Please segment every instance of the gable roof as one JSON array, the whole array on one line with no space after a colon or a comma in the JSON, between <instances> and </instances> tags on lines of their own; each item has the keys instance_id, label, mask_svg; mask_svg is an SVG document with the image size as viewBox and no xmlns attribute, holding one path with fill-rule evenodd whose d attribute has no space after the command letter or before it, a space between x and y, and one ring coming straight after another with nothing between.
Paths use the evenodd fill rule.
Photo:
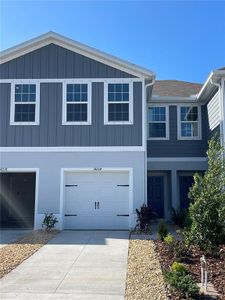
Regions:
<instances>
[{"instance_id":1,"label":"gable roof","mask_svg":"<svg viewBox=\"0 0 225 300\"><path fill-rule=\"evenodd\" d=\"M50 44L52 43L65 48L98 61L131 74L138 77L150 78L155 77L155 73L152 71L134 64L111 55L91 47L58 34L51 31L49 32L23 43L16 46L0 52L0 64L4 63L18 57Z\"/></svg>"},{"instance_id":2,"label":"gable roof","mask_svg":"<svg viewBox=\"0 0 225 300\"><path fill-rule=\"evenodd\" d=\"M153 96L167 97L171 96L178 97L187 97L198 94L202 86L202 84L175 80L156 80L154 85L153 88L153 93L152 91Z\"/></svg>"}]
</instances>

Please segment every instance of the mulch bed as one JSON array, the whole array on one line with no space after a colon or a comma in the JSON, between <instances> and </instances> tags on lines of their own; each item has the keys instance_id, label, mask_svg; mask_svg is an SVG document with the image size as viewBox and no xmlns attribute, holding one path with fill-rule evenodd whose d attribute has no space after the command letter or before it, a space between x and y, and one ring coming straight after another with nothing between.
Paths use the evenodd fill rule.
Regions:
<instances>
[{"instance_id":1,"label":"mulch bed","mask_svg":"<svg viewBox=\"0 0 225 300\"><path fill-rule=\"evenodd\" d=\"M58 233L56 230L47 232L48 231L34 231L27 234L21 238L14 242L0 249L0 278L1 278L11 271L42 247L44 245Z\"/></svg>"},{"instance_id":2,"label":"mulch bed","mask_svg":"<svg viewBox=\"0 0 225 300\"><path fill-rule=\"evenodd\" d=\"M206 256L207 263L208 269L208 281L212 282L212 283L217 291L221 296L216 299L221 299L225 300L225 257L220 256L215 258L210 256ZM192 247L188 248L186 254L182 258L182 263L184 263L189 271L196 280L196 282L200 282L200 258L204 253L196 247L192 246ZM173 252L165 242L160 241L156 240L155 243L156 249L162 269L167 271L172 264L176 260L173 254ZM173 293L168 294L169 299L177 300L182 299L179 294ZM204 299L203 295L195 298L196 299ZM225 245L223 248L223 254L225 249ZM182 241L177 242L182 244Z\"/></svg>"}]
</instances>

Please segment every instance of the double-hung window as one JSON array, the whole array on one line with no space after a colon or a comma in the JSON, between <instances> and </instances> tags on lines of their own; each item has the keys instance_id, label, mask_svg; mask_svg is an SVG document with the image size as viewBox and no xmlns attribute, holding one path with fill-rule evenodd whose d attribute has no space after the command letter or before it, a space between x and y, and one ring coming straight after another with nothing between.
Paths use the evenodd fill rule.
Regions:
<instances>
[{"instance_id":1,"label":"double-hung window","mask_svg":"<svg viewBox=\"0 0 225 300\"><path fill-rule=\"evenodd\" d=\"M168 107L166 106L151 106L149 107L148 108L148 138L151 139L161 140L162 139L168 139L169 137L169 126Z\"/></svg>"},{"instance_id":2,"label":"double-hung window","mask_svg":"<svg viewBox=\"0 0 225 300\"><path fill-rule=\"evenodd\" d=\"M39 123L39 83L32 84L34 83L12 83L11 88L11 106L10 125L38 125Z\"/></svg>"},{"instance_id":3,"label":"double-hung window","mask_svg":"<svg viewBox=\"0 0 225 300\"><path fill-rule=\"evenodd\" d=\"M107 124L132 124L133 122L133 91L132 84L130 83L106 83L105 86L105 102L104 119L104 123Z\"/></svg>"},{"instance_id":4,"label":"double-hung window","mask_svg":"<svg viewBox=\"0 0 225 300\"><path fill-rule=\"evenodd\" d=\"M200 106L188 105L186 106L179 106L178 109L178 138L181 139L200 139L201 137L201 119Z\"/></svg>"},{"instance_id":5,"label":"double-hung window","mask_svg":"<svg viewBox=\"0 0 225 300\"><path fill-rule=\"evenodd\" d=\"M66 125L90 125L91 123L91 89L91 85L88 83L67 83L64 85L63 108L63 124Z\"/></svg>"}]
</instances>

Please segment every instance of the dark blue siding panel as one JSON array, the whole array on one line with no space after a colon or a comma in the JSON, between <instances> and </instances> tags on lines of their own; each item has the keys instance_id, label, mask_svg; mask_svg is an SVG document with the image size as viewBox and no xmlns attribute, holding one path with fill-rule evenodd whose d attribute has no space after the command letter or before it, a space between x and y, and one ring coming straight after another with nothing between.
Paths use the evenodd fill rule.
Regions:
<instances>
[{"instance_id":1,"label":"dark blue siding panel","mask_svg":"<svg viewBox=\"0 0 225 300\"><path fill-rule=\"evenodd\" d=\"M170 106L169 109L170 120L169 124L170 128L170 139L168 140L157 141L152 140L148 140L147 145L147 151L148 157L205 157L207 149L208 133L209 132L208 123L207 111L206 106L202 106L202 140L177 140L177 106Z\"/></svg>"},{"instance_id":2,"label":"dark blue siding panel","mask_svg":"<svg viewBox=\"0 0 225 300\"><path fill-rule=\"evenodd\" d=\"M36 147L41 146L45 147L50 146L52 147L57 146L142 146L142 82L134 82L134 91L133 95L134 101L134 125L104 125L104 86L101 82L92 84L92 125L79 126L75 125L62 125L62 83L41 83L40 88L40 125L36 126L10 126L10 84L0 84L0 98L1 108L0 115L1 135L0 146L5 147L27 147L31 146Z\"/></svg>"},{"instance_id":3,"label":"dark blue siding panel","mask_svg":"<svg viewBox=\"0 0 225 300\"><path fill-rule=\"evenodd\" d=\"M51 44L27 54L0 65L0 78L2 79L43 78L125 78L131 78L135 76L119 70L84 56L61 47L54 44Z\"/></svg>"}]
</instances>

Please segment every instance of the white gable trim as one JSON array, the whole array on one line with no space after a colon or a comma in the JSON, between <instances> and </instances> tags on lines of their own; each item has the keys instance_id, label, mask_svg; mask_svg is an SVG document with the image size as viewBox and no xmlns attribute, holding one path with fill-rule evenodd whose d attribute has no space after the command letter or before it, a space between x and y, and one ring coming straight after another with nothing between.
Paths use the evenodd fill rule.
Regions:
<instances>
[{"instance_id":1,"label":"white gable trim","mask_svg":"<svg viewBox=\"0 0 225 300\"><path fill-rule=\"evenodd\" d=\"M54 44L85 56L98 61L105 64L138 77L151 78L155 76L154 72L123 60L111 55L105 53L101 51L91 47L85 45L60 35L53 32L49 32L36 38L30 40L17 46L8 49L0 53L0 64L4 63L38 49L49 44L54 43Z\"/></svg>"}]
</instances>

